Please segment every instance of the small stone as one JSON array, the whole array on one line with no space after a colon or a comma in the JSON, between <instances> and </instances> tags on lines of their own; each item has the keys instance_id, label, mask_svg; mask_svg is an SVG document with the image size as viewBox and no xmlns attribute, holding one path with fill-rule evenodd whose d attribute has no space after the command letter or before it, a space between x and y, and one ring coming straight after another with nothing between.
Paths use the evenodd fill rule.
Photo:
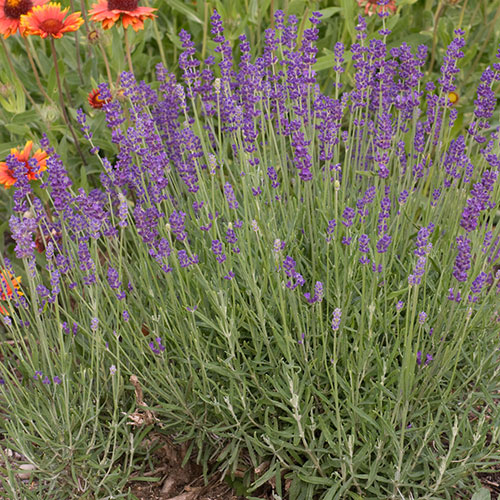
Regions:
<instances>
[{"instance_id":1,"label":"small stone","mask_svg":"<svg viewBox=\"0 0 500 500\"><path fill-rule=\"evenodd\" d=\"M31 475L32 471L36 469L36 466L32 464L22 464L18 467L22 470L19 472L17 472L17 476L21 479L29 479ZM25 472L20 472L23 471Z\"/></svg>"}]
</instances>

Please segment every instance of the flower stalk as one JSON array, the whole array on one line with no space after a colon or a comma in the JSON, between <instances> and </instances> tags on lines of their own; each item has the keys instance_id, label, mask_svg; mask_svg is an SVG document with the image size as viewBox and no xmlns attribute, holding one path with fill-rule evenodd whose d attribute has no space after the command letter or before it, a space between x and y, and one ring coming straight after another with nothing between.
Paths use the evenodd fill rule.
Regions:
<instances>
[{"instance_id":1,"label":"flower stalk","mask_svg":"<svg viewBox=\"0 0 500 500\"><path fill-rule=\"evenodd\" d=\"M65 121L69 129L74 141L75 146L79 155L82 160L83 164L86 165L86 160L80 147L79 142L66 110L66 106L64 100L64 95L60 77L59 70L57 54L55 46L54 39L50 36L50 45L53 58L55 74L56 74L56 79L58 90L60 107Z\"/></svg>"}]
</instances>

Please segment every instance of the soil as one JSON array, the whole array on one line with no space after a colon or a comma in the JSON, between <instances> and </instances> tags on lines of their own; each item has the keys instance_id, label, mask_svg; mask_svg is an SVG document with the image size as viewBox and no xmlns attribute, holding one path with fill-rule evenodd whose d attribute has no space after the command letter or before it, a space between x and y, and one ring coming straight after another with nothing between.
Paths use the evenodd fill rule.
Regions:
<instances>
[{"instance_id":1,"label":"soil","mask_svg":"<svg viewBox=\"0 0 500 500\"><path fill-rule=\"evenodd\" d=\"M154 434L145 445L153 446L156 450L154 456L155 469L141 474L141 478L156 479L154 483L142 480L134 481L132 477L126 488L140 500L245 500L245 497L240 496L225 481L215 477L205 484L201 467L190 460L182 467L182 463L187 450L187 446L173 444L171 440L162 435ZM263 487L260 491L252 493L252 496L266 500L271 500L270 487Z\"/></svg>"},{"instance_id":2,"label":"soil","mask_svg":"<svg viewBox=\"0 0 500 500\"><path fill-rule=\"evenodd\" d=\"M492 494L492 499L500 498L500 464L498 467L498 471L491 473L479 473L478 477L482 484L485 488L489 489Z\"/></svg>"}]
</instances>

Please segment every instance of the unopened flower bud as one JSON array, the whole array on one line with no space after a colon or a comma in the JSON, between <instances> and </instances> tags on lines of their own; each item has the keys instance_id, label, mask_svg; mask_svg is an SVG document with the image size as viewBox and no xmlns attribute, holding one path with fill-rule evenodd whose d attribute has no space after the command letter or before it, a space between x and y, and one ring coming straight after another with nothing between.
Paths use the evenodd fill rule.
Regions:
<instances>
[{"instance_id":1,"label":"unopened flower bud","mask_svg":"<svg viewBox=\"0 0 500 500\"><path fill-rule=\"evenodd\" d=\"M88 40L91 44L94 44L98 42L100 37L100 35L99 31L95 30L91 30L88 34L87 36Z\"/></svg>"}]
</instances>

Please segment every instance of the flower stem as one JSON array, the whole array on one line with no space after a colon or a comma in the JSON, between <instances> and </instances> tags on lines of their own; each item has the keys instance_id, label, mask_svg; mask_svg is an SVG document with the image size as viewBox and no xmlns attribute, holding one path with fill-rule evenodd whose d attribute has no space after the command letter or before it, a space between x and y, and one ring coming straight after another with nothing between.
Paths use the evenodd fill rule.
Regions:
<instances>
[{"instance_id":1,"label":"flower stem","mask_svg":"<svg viewBox=\"0 0 500 500\"><path fill-rule=\"evenodd\" d=\"M167 67L165 54L164 51L161 34L160 34L156 20L154 17L153 22L153 27L158 47L160 52L160 56L162 63L165 68ZM149 8L150 4L149 0L145 3Z\"/></svg>"},{"instance_id":2,"label":"flower stem","mask_svg":"<svg viewBox=\"0 0 500 500\"><path fill-rule=\"evenodd\" d=\"M29 61L33 71L34 76L40 91L44 97L50 104L54 104L53 100L49 97L42 84L39 75L38 71L36 67L35 62L32 56L30 47L25 37L22 37L25 45L25 49L28 56Z\"/></svg>"},{"instance_id":3,"label":"flower stem","mask_svg":"<svg viewBox=\"0 0 500 500\"><path fill-rule=\"evenodd\" d=\"M469 68L464 78L464 86L468 80L471 75L475 70L479 61L480 61L481 57L485 51L490 45L490 38L492 34L493 30L498 24L498 19L500 15L500 6L496 10L495 16L491 23L489 24L487 33L486 38L481 46L481 47L473 62Z\"/></svg>"},{"instance_id":4,"label":"flower stem","mask_svg":"<svg viewBox=\"0 0 500 500\"><path fill-rule=\"evenodd\" d=\"M438 5L436 13L434 18L433 39L431 57L431 61L430 61L428 73L431 75L436 56L437 34L439 20L443 12L444 12L445 6L442 1Z\"/></svg>"},{"instance_id":5,"label":"flower stem","mask_svg":"<svg viewBox=\"0 0 500 500\"><path fill-rule=\"evenodd\" d=\"M465 1L462 7L460 16L458 24L458 29L461 29L462 24L468 1L469 0L465 0Z\"/></svg>"},{"instance_id":6,"label":"flower stem","mask_svg":"<svg viewBox=\"0 0 500 500\"><path fill-rule=\"evenodd\" d=\"M208 29L209 7L209 3L205 1L204 10L204 15L203 36L203 40L201 57L203 61L205 60L205 56L207 48L208 36Z\"/></svg>"},{"instance_id":7,"label":"flower stem","mask_svg":"<svg viewBox=\"0 0 500 500\"><path fill-rule=\"evenodd\" d=\"M128 37L127 29L125 27L124 30L124 38L126 51L126 55L129 68L129 70L133 75L134 73L133 67L132 63L130 47L130 43Z\"/></svg>"},{"instance_id":8,"label":"flower stem","mask_svg":"<svg viewBox=\"0 0 500 500\"><path fill-rule=\"evenodd\" d=\"M75 143L75 146L82 160L84 165L86 165L86 161L81 150L74 130L72 126L68 115L66 109L64 101L63 91L59 72L57 56L53 37L50 37L50 42L53 58L57 84L58 88L60 104L64 119L70 131L72 136Z\"/></svg>"},{"instance_id":9,"label":"flower stem","mask_svg":"<svg viewBox=\"0 0 500 500\"><path fill-rule=\"evenodd\" d=\"M28 92L24 86L21 80L17 74L14 67L8 51L5 43L2 37L0 37L1 44L7 59L8 64L12 74L18 81L22 89L29 100L35 109L39 109L37 105Z\"/></svg>"},{"instance_id":10,"label":"flower stem","mask_svg":"<svg viewBox=\"0 0 500 500\"><path fill-rule=\"evenodd\" d=\"M79 30L75 31L75 45L77 68L78 73L80 81L83 86L84 82L81 66L80 53L80 47L78 31ZM74 4L74 0L70 0L70 2L71 12L75 12Z\"/></svg>"},{"instance_id":11,"label":"flower stem","mask_svg":"<svg viewBox=\"0 0 500 500\"><path fill-rule=\"evenodd\" d=\"M86 33L87 41L90 41L90 30L89 25L86 8L85 1L86 0L80 0L80 6L82 14L83 20L84 18L84 22ZM92 53L89 43L88 48L88 54L90 58Z\"/></svg>"},{"instance_id":12,"label":"flower stem","mask_svg":"<svg viewBox=\"0 0 500 500\"><path fill-rule=\"evenodd\" d=\"M99 42L99 47L101 51L103 58L109 83L110 88L110 92L112 90L113 86L113 80L110 68L109 62L107 57L106 52L101 40Z\"/></svg>"}]
</instances>

